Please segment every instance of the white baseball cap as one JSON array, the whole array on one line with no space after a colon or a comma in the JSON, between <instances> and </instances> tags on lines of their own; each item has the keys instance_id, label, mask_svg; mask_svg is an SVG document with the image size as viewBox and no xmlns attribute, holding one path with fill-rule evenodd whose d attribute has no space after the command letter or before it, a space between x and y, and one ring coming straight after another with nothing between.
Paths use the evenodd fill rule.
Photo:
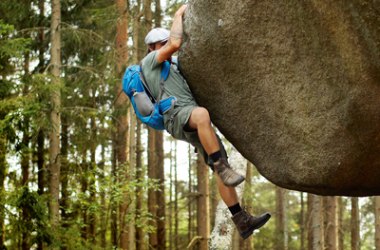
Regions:
<instances>
[{"instance_id":1,"label":"white baseball cap","mask_svg":"<svg viewBox=\"0 0 380 250\"><path fill-rule=\"evenodd\" d=\"M148 44L153 44L159 42L163 42L168 40L170 35L170 31L166 29L162 28L154 28L146 35L145 40L145 44L150 45Z\"/></svg>"}]
</instances>

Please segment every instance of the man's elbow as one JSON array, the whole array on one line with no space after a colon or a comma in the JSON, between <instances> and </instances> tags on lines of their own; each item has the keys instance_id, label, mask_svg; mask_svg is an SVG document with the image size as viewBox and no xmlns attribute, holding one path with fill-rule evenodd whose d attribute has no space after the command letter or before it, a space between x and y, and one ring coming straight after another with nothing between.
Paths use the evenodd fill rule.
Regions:
<instances>
[{"instance_id":1,"label":"man's elbow","mask_svg":"<svg viewBox=\"0 0 380 250\"><path fill-rule=\"evenodd\" d=\"M180 49L182 43L182 39L176 38L172 38L172 36L169 40L170 47L173 48L171 49L176 51Z\"/></svg>"}]
</instances>

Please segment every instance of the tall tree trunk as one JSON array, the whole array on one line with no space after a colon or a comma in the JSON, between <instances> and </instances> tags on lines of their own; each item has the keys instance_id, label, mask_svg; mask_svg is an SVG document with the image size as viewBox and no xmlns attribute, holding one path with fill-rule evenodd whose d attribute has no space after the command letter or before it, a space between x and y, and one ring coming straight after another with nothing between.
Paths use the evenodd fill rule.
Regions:
<instances>
[{"instance_id":1,"label":"tall tree trunk","mask_svg":"<svg viewBox=\"0 0 380 250\"><path fill-rule=\"evenodd\" d=\"M129 191L123 191L123 199L119 207L119 218L120 234L119 238L120 240L119 245L121 249L127 249L130 247L134 247L129 250L133 250L135 246L135 241L134 243L135 236L134 225L130 225L126 220L129 209L134 213L134 205L135 207L134 198L132 195ZM129 129L128 116L124 116L120 118L124 125L120 125L118 132L118 134L122 135L118 140L118 146L125 150L118 149L118 159L119 173L123 175L119 179L121 184L125 183L132 178L136 178L134 173L135 167L127 163L127 142L129 143L127 130ZM131 242L132 238L129 238L129 233L133 234L133 241ZM131 169L128 169L128 164Z\"/></svg>"},{"instance_id":2,"label":"tall tree trunk","mask_svg":"<svg viewBox=\"0 0 380 250\"><path fill-rule=\"evenodd\" d=\"M286 190L279 187L276 187L276 232L275 230L276 238L276 249L279 250L287 250L287 240L286 219Z\"/></svg>"},{"instance_id":3,"label":"tall tree trunk","mask_svg":"<svg viewBox=\"0 0 380 250\"><path fill-rule=\"evenodd\" d=\"M169 181L169 205L168 210L169 208L168 215L169 235L168 240L169 238L169 250L172 250L173 248L174 243L173 230L173 192L174 194L173 185L173 175L174 169L176 166L174 165L175 159L175 155L173 154L174 150L173 145L174 140L170 138L170 160ZM188 206L190 205L189 203Z\"/></svg>"},{"instance_id":4,"label":"tall tree trunk","mask_svg":"<svg viewBox=\"0 0 380 250\"><path fill-rule=\"evenodd\" d=\"M302 192L300 192L300 204L301 202L300 217L299 223L300 227L300 250L305 250L305 230L306 226L305 219L305 208L304 193Z\"/></svg>"},{"instance_id":5,"label":"tall tree trunk","mask_svg":"<svg viewBox=\"0 0 380 250\"><path fill-rule=\"evenodd\" d=\"M91 133L91 137L93 141L91 141L90 150L90 156L89 173L88 178L89 176L89 195L90 193L89 202L90 206L96 206L97 201L96 196L96 185L95 181L96 175L96 149L97 145L96 142L97 132L97 128L96 124L95 117L91 117L90 119ZM90 240L93 245L96 245L96 213L94 209L89 209L89 218L88 216L89 222L89 234ZM93 103L93 104L93 108L95 109L97 104ZM93 93L92 97L95 98L95 93Z\"/></svg>"},{"instance_id":6,"label":"tall tree trunk","mask_svg":"<svg viewBox=\"0 0 380 250\"><path fill-rule=\"evenodd\" d=\"M6 173L7 164L6 159L6 140L4 136L0 134L0 249L5 249L4 242L5 244L5 222L4 224L5 216L5 206L4 208L5 201L4 188L4 184Z\"/></svg>"},{"instance_id":7,"label":"tall tree trunk","mask_svg":"<svg viewBox=\"0 0 380 250\"><path fill-rule=\"evenodd\" d=\"M153 129L149 128L148 129L148 178L151 179L157 179L157 175L156 170L157 161L155 151L155 134ZM149 189L148 192L148 212L152 215L152 219L149 224L151 226L154 228L157 228L157 198L156 191ZM151 232L149 234L149 244L152 249L157 249L158 245L157 233Z\"/></svg>"},{"instance_id":8,"label":"tall tree trunk","mask_svg":"<svg viewBox=\"0 0 380 250\"><path fill-rule=\"evenodd\" d=\"M343 199L342 197L338 197L338 249L340 250L344 250L344 236L343 219L344 207L343 203Z\"/></svg>"},{"instance_id":9,"label":"tall tree trunk","mask_svg":"<svg viewBox=\"0 0 380 250\"><path fill-rule=\"evenodd\" d=\"M131 123L130 126L131 127L130 134L130 165L132 166L136 165L136 179L142 180L144 175L143 169L142 158L143 150L141 142L141 122L137 121L136 117L131 110L131 106L129 106L130 118ZM141 55L140 50L142 50L140 43L141 30L140 21L140 13L138 13L133 19L133 62L138 63L141 59ZM136 249L144 249L145 246L144 241L144 233L141 226L136 228L134 224L137 223L130 223L129 230L130 245L135 241ZM131 206L136 206L136 221L140 217L142 211L143 203L143 195L141 187L137 187L136 194L136 205L132 202ZM141 11L140 10L141 6L141 1L137 0L137 10ZM134 249L131 245L129 249ZM135 240L131 238L135 236Z\"/></svg>"},{"instance_id":10,"label":"tall tree trunk","mask_svg":"<svg viewBox=\"0 0 380 250\"><path fill-rule=\"evenodd\" d=\"M46 175L44 151L45 145L44 146L45 141L45 137L44 133L42 129L39 129L37 137L37 150L36 154L38 174L37 173L38 183L37 182L38 189L37 191L40 196L44 193L44 189L46 185ZM45 37L44 23L45 15L44 17L45 9L45 0L39 0L38 3L39 13L39 17L38 23L40 28L38 32L39 54L38 53L39 61L39 68L38 72L42 74L45 70L45 57L44 59L45 49L44 45ZM40 232L37 232L38 236L37 245L37 250L43 250L44 246Z\"/></svg>"},{"instance_id":11,"label":"tall tree trunk","mask_svg":"<svg viewBox=\"0 0 380 250\"><path fill-rule=\"evenodd\" d=\"M161 4L160 0L155 0L155 4L154 19L154 26L157 27L161 27L162 19L162 15Z\"/></svg>"},{"instance_id":12,"label":"tall tree trunk","mask_svg":"<svg viewBox=\"0 0 380 250\"><path fill-rule=\"evenodd\" d=\"M179 232L179 215L178 196L178 175L177 162L177 149L178 149L177 145L178 145L176 140L174 143L174 152L175 158L174 165L175 163L174 170L174 195L175 193L174 200L174 232L175 242L174 240L175 245L175 249L178 250L179 248L179 236L178 238Z\"/></svg>"},{"instance_id":13,"label":"tall tree trunk","mask_svg":"<svg viewBox=\"0 0 380 250\"><path fill-rule=\"evenodd\" d=\"M129 18L128 13L128 6L126 0L115 0L119 17L118 18L117 22L116 39L116 52L117 58L116 67L117 75L121 77L125 68L125 67L128 62L128 49L127 47ZM120 90L120 84L118 84L118 90ZM119 95L119 92L115 93Z\"/></svg>"},{"instance_id":14,"label":"tall tree trunk","mask_svg":"<svg viewBox=\"0 0 380 250\"><path fill-rule=\"evenodd\" d=\"M87 160L87 153L85 149L82 153L82 159L81 168L82 172L81 177L81 193L86 194L88 190L88 176L89 172ZM81 228L81 236L84 242L87 242L88 238L89 227L88 222L88 207L89 209L88 201L89 201L87 197L85 199L86 203L82 203L81 216L82 214L82 222L83 224Z\"/></svg>"},{"instance_id":15,"label":"tall tree trunk","mask_svg":"<svg viewBox=\"0 0 380 250\"><path fill-rule=\"evenodd\" d=\"M143 16L144 14L143 24L141 28L142 28L142 34L147 34L152 27L152 23L153 13L151 8L152 2L151 0L143 0Z\"/></svg>"},{"instance_id":16,"label":"tall tree trunk","mask_svg":"<svg viewBox=\"0 0 380 250\"><path fill-rule=\"evenodd\" d=\"M163 149L163 133L149 128L148 131L148 176L149 178L158 180L159 189L161 189L157 191L151 190L148 191L148 211L153 215L153 220L150 224L157 229L155 233L149 233L149 243L153 248L158 249L164 249L166 244L165 241L166 240L165 233L165 205L164 186Z\"/></svg>"},{"instance_id":17,"label":"tall tree trunk","mask_svg":"<svg viewBox=\"0 0 380 250\"><path fill-rule=\"evenodd\" d=\"M136 154L136 180L137 178L140 182L141 181L145 178L144 175L142 159L143 150L143 146L141 140L141 122L137 121L135 116L131 115L131 119L135 120L136 122L136 150L135 148ZM142 219L143 204L145 196L145 195L141 186L137 188L136 193L137 194L136 201L136 220L138 217ZM142 250L146 248L145 244L144 243L144 238L145 234L142 226L136 228L136 250ZM131 122L131 128L134 128L134 122ZM133 144L132 141L131 139L131 144ZM133 150L130 151L133 152ZM141 220L140 223L142 223Z\"/></svg>"},{"instance_id":18,"label":"tall tree trunk","mask_svg":"<svg viewBox=\"0 0 380 250\"><path fill-rule=\"evenodd\" d=\"M158 250L164 250L166 247L166 239L165 216L166 205L165 196L165 185L164 180L165 182L164 167L164 160L163 137L163 132L159 131L155 131L156 135L155 142L155 146L157 157L157 177L159 186L159 190L157 192L157 204L159 204L157 211L157 230L158 246Z\"/></svg>"},{"instance_id":19,"label":"tall tree trunk","mask_svg":"<svg viewBox=\"0 0 380 250\"><path fill-rule=\"evenodd\" d=\"M360 248L360 226L359 209L358 198L356 197L352 197L351 200L351 249L354 250L359 250Z\"/></svg>"},{"instance_id":20,"label":"tall tree trunk","mask_svg":"<svg viewBox=\"0 0 380 250\"><path fill-rule=\"evenodd\" d=\"M22 176L21 185L26 188L28 187L29 178L30 152L30 141L29 136L30 138L29 127L29 118L30 117L26 116L23 124L24 124L22 144L21 160L21 164ZM30 233L29 228L24 228L22 231L22 250L26 250L30 249L29 237ZM24 222L28 222L30 219L30 215L29 217L30 212L26 204L22 206L22 218ZM29 74L29 51L25 54L24 71L27 78ZM26 96L29 91L28 85L26 82L23 89L23 95Z\"/></svg>"},{"instance_id":21,"label":"tall tree trunk","mask_svg":"<svg viewBox=\"0 0 380 250\"><path fill-rule=\"evenodd\" d=\"M22 143L21 162L22 178L21 182L22 186L28 186L29 177L29 173L30 151L30 142L29 121L29 117L25 117L25 119L23 123L24 127ZM26 53L25 56L24 71L27 78L29 74L29 53ZM23 91L23 95L27 97L29 90L28 85L26 82L24 85ZM27 245L25 249L29 248L28 247ZM23 211L26 212L28 211Z\"/></svg>"},{"instance_id":22,"label":"tall tree trunk","mask_svg":"<svg viewBox=\"0 0 380 250\"><path fill-rule=\"evenodd\" d=\"M141 15L142 15L139 11L133 18L133 49L134 47L133 54L133 61L134 63L138 63L142 59L142 55L140 52L141 46L141 37L140 37L142 34ZM140 11L141 5L141 0L136 0L136 9Z\"/></svg>"},{"instance_id":23,"label":"tall tree trunk","mask_svg":"<svg viewBox=\"0 0 380 250\"><path fill-rule=\"evenodd\" d=\"M197 204L197 233L200 238L199 244L197 249L204 250L208 250L208 240L210 236L210 231L209 198L209 169L205 164L203 159L198 153L197 166L198 191Z\"/></svg>"},{"instance_id":24,"label":"tall tree trunk","mask_svg":"<svg viewBox=\"0 0 380 250\"><path fill-rule=\"evenodd\" d=\"M99 234L100 242L100 247L103 249L107 249L107 242L106 238L107 228L107 224L108 218L106 218L107 205L106 204L106 193L104 187L106 183L105 176L105 164L106 160L105 151L105 147L106 146L102 145L101 156L101 160L99 164L100 173L99 174L99 184L101 188L100 189L100 211L100 230Z\"/></svg>"},{"instance_id":25,"label":"tall tree trunk","mask_svg":"<svg viewBox=\"0 0 380 250\"><path fill-rule=\"evenodd\" d=\"M306 219L307 217L306 223L307 227L307 249L312 249L313 236L312 231L312 212L313 208L312 204L313 204L314 197L312 194L308 193L307 196L307 214Z\"/></svg>"},{"instance_id":26,"label":"tall tree trunk","mask_svg":"<svg viewBox=\"0 0 380 250\"><path fill-rule=\"evenodd\" d=\"M252 206L254 203L252 195L252 171L254 167L252 163L248 162L247 161L247 166L245 184L244 193L242 201L242 206L246 207L246 210L252 214L254 213ZM238 240L239 238L239 243L240 249L245 250L253 250L253 237L249 237L248 239L244 240L237 234Z\"/></svg>"},{"instance_id":27,"label":"tall tree trunk","mask_svg":"<svg viewBox=\"0 0 380 250\"><path fill-rule=\"evenodd\" d=\"M160 246L159 245L158 233L159 235L158 222L159 219L158 214L158 192L153 190L148 190L148 211L152 214L153 218L151 221L150 225L157 229L155 233L149 233L149 242L150 246L157 250ZM158 134L154 129L148 128L148 177L154 179L158 179L159 171L157 168L158 164L158 160L156 151L157 144L156 142ZM151 29L152 25L152 19L151 0L143 0L143 12L144 18L142 24L139 28L141 34L145 34ZM136 20L136 25L140 23L140 20ZM136 44L136 46L139 46L140 40Z\"/></svg>"},{"instance_id":28,"label":"tall tree trunk","mask_svg":"<svg viewBox=\"0 0 380 250\"><path fill-rule=\"evenodd\" d=\"M193 235L193 227L194 229L193 222L193 196L190 194L193 194L193 178L192 169L193 163L191 155L191 147L189 144L188 149L188 163L189 161L188 172L189 179L188 186L189 191L188 200L188 242L192 241ZM177 241L175 245L176 246L178 246ZM175 144L175 151L176 149L176 145L178 144ZM177 200L175 199L176 204L177 204ZM177 210L175 210L175 213L177 213ZM175 193L176 195L176 190Z\"/></svg>"},{"instance_id":29,"label":"tall tree trunk","mask_svg":"<svg viewBox=\"0 0 380 250\"><path fill-rule=\"evenodd\" d=\"M61 153L61 200L60 204L61 210L62 226L65 231L69 229L69 216L68 212L69 206L69 196L70 194L68 188L68 173L69 169L68 162L68 148L69 144L68 137L68 123L67 118L63 113L62 118L62 133L61 146L62 144ZM63 250L67 249L67 242L65 237L62 243L62 248Z\"/></svg>"},{"instance_id":30,"label":"tall tree trunk","mask_svg":"<svg viewBox=\"0 0 380 250\"><path fill-rule=\"evenodd\" d=\"M210 225L212 229L215 225L215 220L216 210L220 197L218 191L217 184L215 178L213 178L209 181L211 181L210 186Z\"/></svg>"},{"instance_id":31,"label":"tall tree trunk","mask_svg":"<svg viewBox=\"0 0 380 250\"><path fill-rule=\"evenodd\" d=\"M309 200L308 204L310 207L308 220L310 221L308 231L309 235L308 240L309 238L309 248L307 249L314 250L319 250L324 248L323 230L322 201L322 197L310 194L308 196L308 200Z\"/></svg>"},{"instance_id":32,"label":"tall tree trunk","mask_svg":"<svg viewBox=\"0 0 380 250\"><path fill-rule=\"evenodd\" d=\"M375 199L375 248L376 250L380 250L380 196L377 196L373 199Z\"/></svg>"},{"instance_id":33,"label":"tall tree trunk","mask_svg":"<svg viewBox=\"0 0 380 250\"><path fill-rule=\"evenodd\" d=\"M36 151L37 156L37 160L38 176L37 175L38 181L37 185L38 187L38 194L40 195L44 194L44 190L46 186L46 173L44 152L45 150L45 136L43 130L39 130L38 132L37 139L37 153Z\"/></svg>"},{"instance_id":34,"label":"tall tree trunk","mask_svg":"<svg viewBox=\"0 0 380 250\"><path fill-rule=\"evenodd\" d=\"M166 249L165 222L165 202L164 167L164 161L163 138L163 132L159 131L155 131L155 144L157 169L156 172L160 190L156 193L157 197L157 203L162 205L157 208L157 229L158 249ZM142 33L146 34L152 27L152 23L153 13L151 8L152 2L151 0L143 0L144 12L144 17L145 25L144 23L145 32ZM161 14L160 6L156 6L155 15Z\"/></svg>"},{"instance_id":35,"label":"tall tree trunk","mask_svg":"<svg viewBox=\"0 0 380 250\"><path fill-rule=\"evenodd\" d=\"M46 185L46 175L44 151L45 147L45 138L44 133L42 129L41 128L38 132L37 139L37 153L36 151L37 157L37 163L38 173L37 177L38 179L37 184L38 188L37 192L41 197L44 193L44 189ZM39 250L43 250L44 246L42 239L42 237L39 237L37 243L37 249ZM39 236L42 233L38 232Z\"/></svg>"},{"instance_id":36,"label":"tall tree trunk","mask_svg":"<svg viewBox=\"0 0 380 250\"><path fill-rule=\"evenodd\" d=\"M338 248L338 232L337 203L337 197L333 197L329 196L331 197L325 197L325 222L326 220L325 229L325 249L330 250L337 250Z\"/></svg>"},{"instance_id":37,"label":"tall tree trunk","mask_svg":"<svg viewBox=\"0 0 380 250\"><path fill-rule=\"evenodd\" d=\"M129 131L129 156L128 154L129 160L129 175L125 178L130 182L138 180L138 171L141 171L141 167L139 170L136 165L136 151L137 146L136 135L136 120L135 116L133 116L131 108L129 108L128 113L129 126L130 130ZM128 250L134 250L139 243L136 240L136 234L137 232L135 227L136 223L135 219L139 215L136 206L136 202L139 197L136 195L134 198L132 194L125 193L125 199L129 196L133 197L129 203L127 213L132 215L135 214L135 216L129 216L131 217L126 228L128 231L127 239L128 237ZM139 194L138 187L137 185L135 192L137 194Z\"/></svg>"},{"instance_id":38,"label":"tall tree trunk","mask_svg":"<svg viewBox=\"0 0 380 250\"><path fill-rule=\"evenodd\" d=\"M111 195L110 200L110 219L111 239L111 243L113 248L117 248L118 244L118 234L119 228L117 219L118 217L118 205L117 201L113 195ZM111 170L112 182L114 185L118 185L118 178L117 171L118 173L117 160L117 140L116 133L113 134L112 145L112 155Z\"/></svg>"},{"instance_id":39,"label":"tall tree trunk","mask_svg":"<svg viewBox=\"0 0 380 250\"><path fill-rule=\"evenodd\" d=\"M116 164L119 168L119 172L123 174L118 180L123 182L128 180L129 176L126 175L128 172L126 167L128 146L128 128L129 130L128 118L125 114L125 107L126 103L125 96L120 94L122 90L119 83L116 88L116 95L118 97L115 103L116 119L116 124L117 130L115 139L116 141L116 152L117 162ZM124 0L115 0L119 17L117 22L116 41L117 58L116 67L116 72L118 77L121 78L126 64L128 60L127 42L128 36L128 15L127 2ZM127 210L130 202L127 198L128 194L125 191L123 195L125 197L119 207L119 222L120 228L119 243L120 249L127 249L128 245L128 234L127 232L129 227L126 221Z\"/></svg>"},{"instance_id":40,"label":"tall tree trunk","mask_svg":"<svg viewBox=\"0 0 380 250\"><path fill-rule=\"evenodd\" d=\"M49 152L49 176L50 200L49 204L50 212L50 220L52 228L56 235L58 235L59 227L59 196L60 174L60 135L61 119L60 115L61 101L61 97L59 87L60 83L61 61L61 9L60 0L51 0L52 5L51 8L52 12L51 25L51 72L53 77L52 82L54 87L51 94L51 105L50 118L51 126L49 138L50 139Z\"/></svg>"}]
</instances>

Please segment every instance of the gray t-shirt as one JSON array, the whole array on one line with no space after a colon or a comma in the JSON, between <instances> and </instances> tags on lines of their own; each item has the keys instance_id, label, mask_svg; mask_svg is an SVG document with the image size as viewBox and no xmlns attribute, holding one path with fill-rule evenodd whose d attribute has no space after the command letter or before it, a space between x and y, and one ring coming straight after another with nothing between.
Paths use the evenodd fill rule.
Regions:
<instances>
[{"instance_id":1,"label":"gray t-shirt","mask_svg":"<svg viewBox=\"0 0 380 250\"><path fill-rule=\"evenodd\" d=\"M177 99L176 107L197 106L189 87L186 81L179 71L175 64L171 64L170 71L169 75L167 79L164 83L164 93L162 99L166 98L170 96L175 96ZM148 86L151 91L153 96L157 99L159 94L160 88L160 79L162 64L157 62L156 58L157 54L157 51L151 51L142 61L142 70Z\"/></svg>"}]
</instances>

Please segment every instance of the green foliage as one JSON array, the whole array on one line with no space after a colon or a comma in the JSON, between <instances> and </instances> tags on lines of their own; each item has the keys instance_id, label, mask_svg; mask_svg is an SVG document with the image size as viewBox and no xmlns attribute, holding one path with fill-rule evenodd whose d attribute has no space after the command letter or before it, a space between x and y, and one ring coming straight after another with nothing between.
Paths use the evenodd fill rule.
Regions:
<instances>
[{"instance_id":1,"label":"green foliage","mask_svg":"<svg viewBox=\"0 0 380 250\"><path fill-rule=\"evenodd\" d=\"M51 92L60 86L58 87L45 83L51 81L47 75L35 74L30 78L28 82L24 82L29 86L29 92L21 96L19 95L11 95L4 97L0 100L0 133L6 136L11 143L19 144L22 134L18 134L17 131L23 131L26 129L33 131L32 139L36 140L37 132L41 129L48 131L50 126L47 113L51 109L49 98ZM9 91L17 93L17 85L9 83ZM24 121L27 119L31 120L30 121L27 128ZM28 119L38 117L39 119Z\"/></svg>"},{"instance_id":2,"label":"green foliage","mask_svg":"<svg viewBox=\"0 0 380 250\"><path fill-rule=\"evenodd\" d=\"M31 244L42 242L46 243L48 245L52 244L55 236L51 233L51 229L48 222L48 211L46 205L46 198L37 194L38 193L34 191L30 191L28 187L23 187L16 192L10 193L9 198L7 202L10 211L14 211L8 214L12 216L10 216L10 226L12 226L12 234L9 234L15 236L24 234L29 235Z\"/></svg>"},{"instance_id":3,"label":"green foliage","mask_svg":"<svg viewBox=\"0 0 380 250\"><path fill-rule=\"evenodd\" d=\"M0 19L0 71L5 72L12 72L14 69L12 61L16 60L16 59L21 57L25 52L29 51L28 47L31 43L31 39L23 38L14 38L15 30L13 25L6 24L3 20Z\"/></svg>"}]
</instances>

